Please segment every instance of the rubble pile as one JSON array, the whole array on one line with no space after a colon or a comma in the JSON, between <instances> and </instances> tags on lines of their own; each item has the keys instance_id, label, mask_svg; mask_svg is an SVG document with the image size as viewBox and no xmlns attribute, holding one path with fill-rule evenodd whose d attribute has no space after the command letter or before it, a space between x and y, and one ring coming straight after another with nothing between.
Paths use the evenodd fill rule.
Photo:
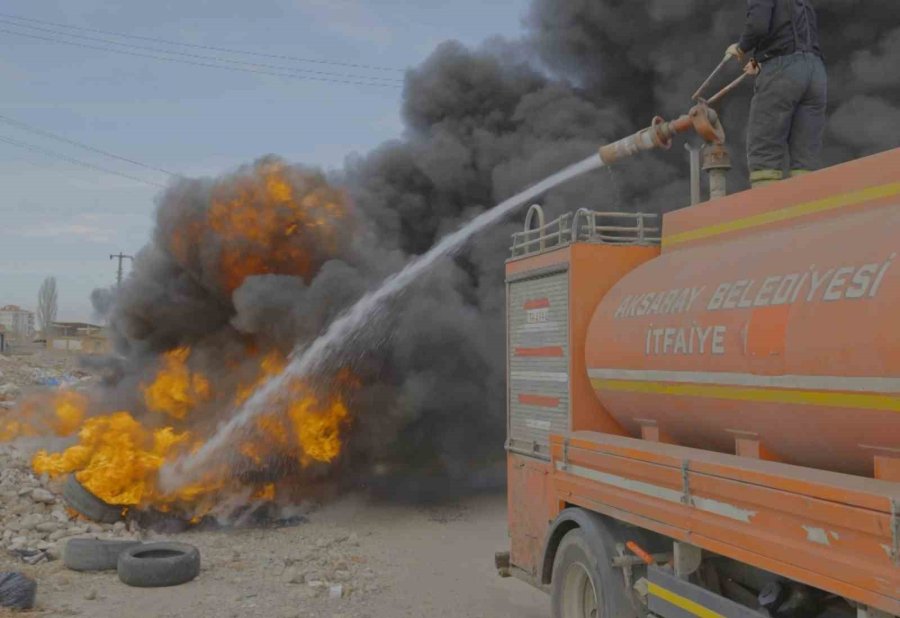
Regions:
<instances>
[{"instance_id":1,"label":"rubble pile","mask_svg":"<svg viewBox=\"0 0 900 618\"><path fill-rule=\"evenodd\" d=\"M58 354L46 351L41 351L28 356L8 356L0 355L0 410L14 408L21 396L28 392L42 388L64 387L82 390L95 383L95 377L89 372L79 367L79 360L77 356Z\"/></svg>"},{"instance_id":2,"label":"rubble pile","mask_svg":"<svg viewBox=\"0 0 900 618\"><path fill-rule=\"evenodd\" d=\"M60 558L66 541L73 537L88 535L110 538L137 538L140 533L133 523L100 524L79 519L76 514L70 511L58 492L60 485L51 481L45 476L38 478L30 470L29 457L23 452L10 445L0 445L0 546L10 554L32 565Z\"/></svg>"}]
</instances>

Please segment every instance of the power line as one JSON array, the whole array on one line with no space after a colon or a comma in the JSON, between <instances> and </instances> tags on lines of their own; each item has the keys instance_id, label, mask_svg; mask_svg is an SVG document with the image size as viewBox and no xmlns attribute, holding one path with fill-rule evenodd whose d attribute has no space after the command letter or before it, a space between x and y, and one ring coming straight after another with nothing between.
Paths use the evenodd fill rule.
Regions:
<instances>
[{"instance_id":1,"label":"power line","mask_svg":"<svg viewBox=\"0 0 900 618\"><path fill-rule=\"evenodd\" d=\"M247 68L199 62L177 58L172 58L92 45L26 33L0 28L0 32L35 39L89 49L112 52L136 57L147 58L190 65L242 72L251 73L302 80L377 87L393 89L399 89L402 85L382 82L368 82L299 75L290 73L282 73L258 70Z\"/></svg>"},{"instance_id":2,"label":"power line","mask_svg":"<svg viewBox=\"0 0 900 618\"><path fill-rule=\"evenodd\" d=\"M246 50L188 43L159 38L70 25L36 19L0 12L0 16L17 20L24 21L82 31L135 39L199 49L277 59L345 67L369 69L383 71L404 73L404 69L379 65L359 64L336 61L250 51Z\"/></svg>"},{"instance_id":3,"label":"power line","mask_svg":"<svg viewBox=\"0 0 900 618\"><path fill-rule=\"evenodd\" d=\"M123 280L123 263L125 259L130 259L133 264L134 257L130 255L127 255L121 252L118 254L111 254L109 260L118 259L117 278L117 288L120 288Z\"/></svg>"},{"instance_id":4,"label":"power line","mask_svg":"<svg viewBox=\"0 0 900 618\"><path fill-rule=\"evenodd\" d=\"M180 51L176 51L154 47L121 42L29 25L21 24L0 18L0 23L18 28L25 28L55 35L101 43L126 48L184 57L219 63L227 63L263 69L270 69L292 73L320 75L330 77L382 82L398 85L402 84L402 80L396 78L353 74L336 73L311 69L296 68L287 66L245 61Z\"/></svg>"},{"instance_id":5,"label":"power line","mask_svg":"<svg viewBox=\"0 0 900 618\"><path fill-rule=\"evenodd\" d=\"M132 159L115 154L63 136L46 131L4 115L0 114L0 121L32 133L53 139L93 152L138 166L146 169L162 173L171 176L179 176L179 174Z\"/></svg>"},{"instance_id":6,"label":"power line","mask_svg":"<svg viewBox=\"0 0 900 618\"><path fill-rule=\"evenodd\" d=\"M159 188L168 188L165 185L113 170L77 159L54 151L45 149L31 144L6 137L0 135L0 141L17 147L37 152L49 157L58 159L108 174L119 176L131 180Z\"/></svg>"}]
</instances>

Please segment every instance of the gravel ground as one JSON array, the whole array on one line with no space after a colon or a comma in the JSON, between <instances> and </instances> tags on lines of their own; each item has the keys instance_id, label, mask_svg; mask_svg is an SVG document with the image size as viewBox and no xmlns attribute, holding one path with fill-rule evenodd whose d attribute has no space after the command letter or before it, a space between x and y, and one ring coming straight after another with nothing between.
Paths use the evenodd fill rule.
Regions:
<instances>
[{"instance_id":1,"label":"gravel ground","mask_svg":"<svg viewBox=\"0 0 900 618\"><path fill-rule=\"evenodd\" d=\"M38 606L33 614L48 616L89 616L98 618L145 617L232 617L259 616L277 618L309 617L342 618L460 617L467 618L545 618L550 614L548 597L517 580L497 578L492 563L493 552L507 547L505 497L492 495L441 507L424 508L374 505L360 498L347 498L312 514L308 523L276 530L249 529L212 532L190 532L169 538L198 545L202 556L201 576L189 584L167 589L132 589L119 582L114 573L88 574L67 571L58 560L28 568L6 555L0 562L0 569L21 569L38 580ZM341 588L340 598L330 590L339 584Z\"/></svg>"},{"instance_id":2,"label":"gravel ground","mask_svg":"<svg viewBox=\"0 0 900 618\"><path fill-rule=\"evenodd\" d=\"M47 477L37 478L30 470L28 453L14 445L0 443L0 547L24 564L35 565L60 559L65 542L70 538L89 535L106 538L138 538L140 533L135 527L129 529L124 522L113 524L99 524L75 519L66 507L64 500L59 496L61 481L50 482Z\"/></svg>"},{"instance_id":3,"label":"gravel ground","mask_svg":"<svg viewBox=\"0 0 900 618\"><path fill-rule=\"evenodd\" d=\"M21 571L38 581L37 607L25 615L112 618L172 617L211 618L257 616L265 618L545 618L550 614L547 596L514 579L499 579L493 567L493 552L508 549L505 495L484 496L441 506L419 507L373 503L360 497L348 497L313 512L306 523L281 529L232 529L165 536L135 528L133 524L102 525L73 518L59 495L61 483L35 477L30 471L27 439L15 444L0 444L0 571ZM156 589L131 588L121 583L115 573L86 574L66 570L60 557L69 538L88 537L183 541L197 545L201 552L201 574L194 582L172 588ZM0 357L0 408L12 408L21 396L47 387L49 379L84 388L95 378L80 370L74 357L40 353L27 357Z\"/></svg>"},{"instance_id":4,"label":"gravel ground","mask_svg":"<svg viewBox=\"0 0 900 618\"><path fill-rule=\"evenodd\" d=\"M27 394L60 386L64 386L78 390L89 387L96 379L95 375L84 367L80 356L41 349L31 354L10 356L0 355L0 412L14 408L18 399Z\"/></svg>"}]
</instances>

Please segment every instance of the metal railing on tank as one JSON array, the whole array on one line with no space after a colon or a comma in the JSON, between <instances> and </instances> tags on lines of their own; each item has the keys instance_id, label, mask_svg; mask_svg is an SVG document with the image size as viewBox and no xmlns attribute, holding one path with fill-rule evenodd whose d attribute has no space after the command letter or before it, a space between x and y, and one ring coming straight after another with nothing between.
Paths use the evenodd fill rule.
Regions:
<instances>
[{"instance_id":1,"label":"metal railing on tank","mask_svg":"<svg viewBox=\"0 0 900 618\"><path fill-rule=\"evenodd\" d=\"M543 252L576 242L588 242L625 245L643 245L660 244L659 216L655 214L639 213L607 212L594 211L583 208L574 213L567 213L546 224L543 208L535 203L527 212L524 231L513 234L512 257L519 257Z\"/></svg>"}]
</instances>

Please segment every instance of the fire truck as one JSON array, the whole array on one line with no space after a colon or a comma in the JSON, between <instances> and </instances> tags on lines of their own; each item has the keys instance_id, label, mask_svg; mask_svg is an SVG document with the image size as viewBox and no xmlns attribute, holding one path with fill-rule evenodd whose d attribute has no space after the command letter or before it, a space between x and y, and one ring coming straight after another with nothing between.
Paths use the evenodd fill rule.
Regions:
<instances>
[{"instance_id":1,"label":"fire truck","mask_svg":"<svg viewBox=\"0 0 900 618\"><path fill-rule=\"evenodd\" d=\"M758 189L726 195L724 179L728 161L714 113L700 109L709 143L702 153L692 153L693 205L664 215L583 210L546 222L540 205L529 209L523 232L515 234L506 267L509 550L496 554L497 569L551 593L554 618L726 618L843 616L874 617L900 616L900 185L900 148ZM651 128L600 151L604 162L668 143L671 125L656 120ZM700 167L710 172L711 199L700 203Z\"/></svg>"}]
</instances>

